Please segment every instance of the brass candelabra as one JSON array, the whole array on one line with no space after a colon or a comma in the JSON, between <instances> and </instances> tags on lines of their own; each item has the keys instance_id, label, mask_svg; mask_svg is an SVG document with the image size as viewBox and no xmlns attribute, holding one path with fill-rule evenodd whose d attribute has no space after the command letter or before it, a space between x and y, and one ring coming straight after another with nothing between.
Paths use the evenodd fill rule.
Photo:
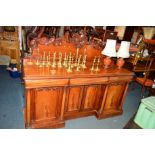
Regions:
<instances>
[{"instance_id":1,"label":"brass candelabra","mask_svg":"<svg viewBox=\"0 0 155 155\"><path fill-rule=\"evenodd\" d=\"M90 69L90 71L94 71L95 69L96 57L95 55L92 66Z\"/></svg>"},{"instance_id":2,"label":"brass candelabra","mask_svg":"<svg viewBox=\"0 0 155 155\"><path fill-rule=\"evenodd\" d=\"M58 68L62 68L62 54L63 53L59 52L59 58L57 66L58 64Z\"/></svg>"},{"instance_id":3,"label":"brass candelabra","mask_svg":"<svg viewBox=\"0 0 155 155\"><path fill-rule=\"evenodd\" d=\"M99 68L100 62L100 57L98 57L96 67L94 70L97 72L101 70Z\"/></svg>"},{"instance_id":4,"label":"brass candelabra","mask_svg":"<svg viewBox=\"0 0 155 155\"><path fill-rule=\"evenodd\" d=\"M53 60L51 66L52 68L56 68L56 52L54 52L53 55Z\"/></svg>"},{"instance_id":5,"label":"brass candelabra","mask_svg":"<svg viewBox=\"0 0 155 155\"><path fill-rule=\"evenodd\" d=\"M81 68L80 63L82 55L81 54L78 58L77 66L76 67L76 71L80 72L78 71L80 71L80 66Z\"/></svg>"}]
</instances>

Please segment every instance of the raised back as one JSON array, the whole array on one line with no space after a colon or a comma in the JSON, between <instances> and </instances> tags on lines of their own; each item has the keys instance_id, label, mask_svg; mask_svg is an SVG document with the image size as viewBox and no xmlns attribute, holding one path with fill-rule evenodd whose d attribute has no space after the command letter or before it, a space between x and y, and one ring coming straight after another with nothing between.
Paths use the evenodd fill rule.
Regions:
<instances>
[{"instance_id":1,"label":"raised back","mask_svg":"<svg viewBox=\"0 0 155 155\"><path fill-rule=\"evenodd\" d=\"M80 47L79 53L83 55L84 53L84 51L86 48L87 60L91 60L96 56L101 56L101 50L99 50L93 47L93 45L84 45L81 49Z\"/></svg>"},{"instance_id":2,"label":"raised back","mask_svg":"<svg viewBox=\"0 0 155 155\"><path fill-rule=\"evenodd\" d=\"M51 56L55 51L57 53L62 52L63 56L66 52L66 54L72 53L76 53L76 46L75 48L74 44L65 42L62 42L61 45L55 45L51 44L47 45L38 44L38 47L35 49L33 51L32 57L34 57L38 55L38 51L39 49L39 54L42 55L43 55L44 51L46 55L47 54L50 52ZM57 56L59 55L57 54L56 54Z\"/></svg>"},{"instance_id":3,"label":"raised back","mask_svg":"<svg viewBox=\"0 0 155 155\"><path fill-rule=\"evenodd\" d=\"M44 45L38 44L38 48L37 49L34 49L33 52L32 56L34 57L37 56L38 52L38 50L39 48L39 52L42 56L44 52L47 54L50 52L51 56L55 51L57 53L62 52L63 56L66 52L66 54L73 53L71 54L76 55L77 49L74 45L75 44L64 42L60 45L54 45L52 44L48 45ZM86 48L87 60L91 60L96 56L100 56L101 54L101 50L96 49L92 46L94 45L84 45L83 47L79 48L79 54L83 55L84 53L84 51ZM56 54L57 56L59 55L57 54Z\"/></svg>"}]
</instances>

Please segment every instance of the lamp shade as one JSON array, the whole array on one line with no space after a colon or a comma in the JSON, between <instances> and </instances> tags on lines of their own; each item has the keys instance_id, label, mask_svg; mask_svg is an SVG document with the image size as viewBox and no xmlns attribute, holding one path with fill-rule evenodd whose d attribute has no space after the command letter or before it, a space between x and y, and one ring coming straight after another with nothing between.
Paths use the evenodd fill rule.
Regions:
<instances>
[{"instance_id":1,"label":"lamp shade","mask_svg":"<svg viewBox=\"0 0 155 155\"><path fill-rule=\"evenodd\" d=\"M144 37L146 39L152 39L152 38L155 33L155 28L153 27L143 27Z\"/></svg>"},{"instance_id":2,"label":"lamp shade","mask_svg":"<svg viewBox=\"0 0 155 155\"><path fill-rule=\"evenodd\" d=\"M117 57L126 58L128 58L130 56L129 51L130 46L130 42L124 41L122 41L119 49L117 53Z\"/></svg>"},{"instance_id":3,"label":"lamp shade","mask_svg":"<svg viewBox=\"0 0 155 155\"><path fill-rule=\"evenodd\" d=\"M106 45L102 52L102 54L110 57L116 57L116 40L108 39L107 40Z\"/></svg>"}]
</instances>

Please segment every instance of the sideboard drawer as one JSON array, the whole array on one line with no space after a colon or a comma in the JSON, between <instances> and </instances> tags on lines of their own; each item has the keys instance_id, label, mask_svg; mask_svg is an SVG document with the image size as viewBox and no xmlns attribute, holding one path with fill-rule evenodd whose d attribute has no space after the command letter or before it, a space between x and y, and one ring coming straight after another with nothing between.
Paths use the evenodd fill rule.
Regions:
<instances>
[{"instance_id":1,"label":"sideboard drawer","mask_svg":"<svg viewBox=\"0 0 155 155\"><path fill-rule=\"evenodd\" d=\"M68 85L68 81L70 80L67 79L47 79L43 80L25 80L25 84L26 88L33 88L44 87L59 86L64 86Z\"/></svg>"},{"instance_id":2,"label":"sideboard drawer","mask_svg":"<svg viewBox=\"0 0 155 155\"><path fill-rule=\"evenodd\" d=\"M104 78L82 78L70 79L70 85L80 85L95 84L100 84L105 83L109 80L108 79L107 77L102 77Z\"/></svg>"},{"instance_id":3,"label":"sideboard drawer","mask_svg":"<svg viewBox=\"0 0 155 155\"><path fill-rule=\"evenodd\" d=\"M117 76L119 77L115 76L117 77L109 77L109 81L111 82L116 81L131 81L133 77L131 76Z\"/></svg>"}]
</instances>

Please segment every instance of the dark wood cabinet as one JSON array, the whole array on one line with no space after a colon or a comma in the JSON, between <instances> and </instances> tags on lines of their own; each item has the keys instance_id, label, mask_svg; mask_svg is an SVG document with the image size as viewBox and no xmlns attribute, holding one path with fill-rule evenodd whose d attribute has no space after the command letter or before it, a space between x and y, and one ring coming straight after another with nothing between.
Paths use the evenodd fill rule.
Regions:
<instances>
[{"instance_id":1,"label":"dark wood cabinet","mask_svg":"<svg viewBox=\"0 0 155 155\"><path fill-rule=\"evenodd\" d=\"M74 67L71 72L67 72L65 68L54 68L50 65L37 65L38 55L38 50L34 50L31 59L27 58L23 59L23 78L25 87L26 97L26 102L24 110L25 118L25 128L59 128L64 126L66 120L82 117L90 116L94 115L98 119L109 117L122 114L122 108L128 85L128 84L132 79L134 74L131 72L123 68L119 69L113 64L110 68L104 70L103 63L103 58L100 50L94 48L90 45L79 48L79 52L82 56L86 48L87 57L86 69L82 69L78 72ZM43 45L39 44L38 47L40 51L41 56L43 57L44 53L49 54L52 56L54 51L58 54L61 50L64 57L66 51L68 55L70 51L75 56L76 50L72 43L67 43L61 46L51 45ZM93 60L96 55L101 57L100 71L96 72L97 71L92 72L90 69L92 65ZM43 64L43 61L40 62ZM51 57L51 61L53 58Z\"/></svg>"},{"instance_id":2,"label":"dark wood cabinet","mask_svg":"<svg viewBox=\"0 0 155 155\"><path fill-rule=\"evenodd\" d=\"M24 78L26 93L26 101L24 113L25 113L25 124L26 128L54 128L63 127L65 124L65 120L70 119L94 115L99 119L113 116L122 114L122 108L128 85L128 84L132 79L133 73L124 69L119 69L115 68L108 71L102 70L98 73L92 74L88 69L80 75L72 73L66 75L63 70L61 76L53 75L48 68L44 69L44 74L42 74L42 68L38 68L35 66L29 66L25 65L23 69L24 69Z\"/></svg>"}]
</instances>

